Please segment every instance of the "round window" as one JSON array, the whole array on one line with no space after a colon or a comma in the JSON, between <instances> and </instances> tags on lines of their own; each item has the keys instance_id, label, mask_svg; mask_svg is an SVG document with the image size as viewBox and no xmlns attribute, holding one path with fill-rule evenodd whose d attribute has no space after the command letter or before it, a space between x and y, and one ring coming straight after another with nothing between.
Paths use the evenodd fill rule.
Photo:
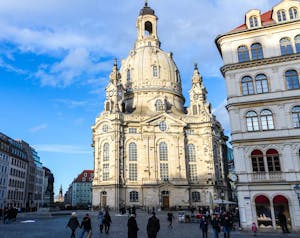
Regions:
<instances>
[{"instance_id":1,"label":"round window","mask_svg":"<svg viewBox=\"0 0 300 238\"><path fill-rule=\"evenodd\" d=\"M159 129L162 131L166 131L167 127L167 125L165 121L161 121L159 124Z\"/></svg>"},{"instance_id":2,"label":"round window","mask_svg":"<svg viewBox=\"0 0 300 238\"><path fill-rule=\"evenodd\" d=\"M102 130L104 132L108 132L108 125L103 125Z\"/></svg>"}]
</instances>

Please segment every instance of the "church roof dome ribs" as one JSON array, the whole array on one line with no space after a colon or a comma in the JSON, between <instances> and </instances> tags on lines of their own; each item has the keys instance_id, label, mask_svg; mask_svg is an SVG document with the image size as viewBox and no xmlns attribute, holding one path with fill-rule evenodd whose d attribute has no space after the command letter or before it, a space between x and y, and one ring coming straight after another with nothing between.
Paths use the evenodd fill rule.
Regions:
<instances>
[{"instance_id":1,"label":"church roof dome ribs","mask_svg":"<svg viewBox=\"0 0 300 238\"><path fill-rule=\"evenodd\" d=\"M148 6L148 2L146 1L145 0L145 4L143 8L143 9L140 10L140 15L155 15L155 11L151 8Z\"/></svg>"}]
</instances>

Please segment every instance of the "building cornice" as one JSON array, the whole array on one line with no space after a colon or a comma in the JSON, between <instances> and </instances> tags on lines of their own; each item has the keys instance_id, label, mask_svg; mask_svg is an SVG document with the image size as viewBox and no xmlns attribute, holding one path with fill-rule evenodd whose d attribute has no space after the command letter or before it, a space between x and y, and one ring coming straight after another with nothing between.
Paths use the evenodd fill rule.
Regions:
<instances>
[{"instance_id":1,"label":"building cornice","mask_svg":"<svg viewBox=\"0 0 300 238\"><path fill-rule=\"evenodd\" d=\"M255 67L273 64L282 63L298 60L300 60L300 53L295 53L293 54L281 56L278 56L256 60L249 61L240 63L228 64L223 66L220 70L223 76L224 77L225 77L225 73L229 71L241 69L253 68Z\"/></svg>"},{"instance_id":2,"label":"building cornice","mask_svg":"<svg viewBox=\"0 0 300 238\"><path fill-rule=\"evenodd\" d=\"M299 136L283 136L285 137L280 136L278 137L271 137L273 138L268 137L250 138L244 139L240 139L234 140L234 139L231 141L232 145L237 144L245 144L249 145L249 143L254 142L272 141L283 141L298 140L299 138ZM232 135L235 134L242 134L240 133L232 133ZM265 132L263 131L257 131L260 132ZM247 133L249 133L248 131Z\"/></svg>"}]
</instances>

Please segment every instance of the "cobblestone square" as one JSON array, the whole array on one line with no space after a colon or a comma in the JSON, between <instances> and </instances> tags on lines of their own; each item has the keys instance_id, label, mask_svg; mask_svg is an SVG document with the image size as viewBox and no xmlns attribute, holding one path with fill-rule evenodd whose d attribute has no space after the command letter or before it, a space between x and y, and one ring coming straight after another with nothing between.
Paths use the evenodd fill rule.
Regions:
<instances>
[{"instance_id":1,"label":"cobblestone square","mask_svg":"<svg viewBox=\"0 0 300 238\"><path fill-rule=\"evenodd\" d=\"M0 238L58 238L70 237L71 232L66 227L69 217L69 215L58 215L52 216L48 213L42 214L32 213L30 214L20 214L17 219L17 221L10 224L0 224ZM194 223L178 223L177 218L177 212L173 213L176 219L174 222L172 230L168 228L166 212L159 212L156 216L160 219L161 229L157 238L201 238L202 234L198 224ZM89 213L92 220L92 237L123 238L127 238L127 222L128 216L124 215L122 216L111 211L112 222L111 229L109 234L100 234L97 222L97 212L77 211L78 217L80 222L85 214ZM146 229L147 222L149 215L146 213L139 211L137 213L137 222L139 227L138 238L147 238ZM279 232L258 232L257 237L270 237L274 238L285 237L300 237L299 233L282 234ZM251 233L239 231L233 231L231 237L235 238L243 236L244 238L253 237ZM81 230L77 228L76 237L80 237ZM211 230L209 232L209 237L213 237ZM222 232L219 238L223 238Z\"/></svg>"}]
</instances>

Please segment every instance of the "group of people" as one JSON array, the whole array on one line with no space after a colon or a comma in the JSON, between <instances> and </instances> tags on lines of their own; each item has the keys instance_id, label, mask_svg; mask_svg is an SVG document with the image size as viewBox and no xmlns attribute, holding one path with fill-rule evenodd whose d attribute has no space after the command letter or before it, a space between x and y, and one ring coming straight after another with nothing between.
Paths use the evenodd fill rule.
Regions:
<instances>
[{"instance_id":1,"label":"group of people","mask_svg":"<svg viewBox=\"0 0 300 238\"><path fill-rule=\"evenodd\" d=\"M209 224L211 225L213 233L214 238L219 238L219 233L223 232L224 236L224 238L230 238L230 233L233 227L233 219L232 215L228 212L223 211L220 215L216 214L213 214L213 218L212 219L208 216L203 215L200 221L200 227L202 231L202 234L203 238L207 238L208 236L208 228Z\"/></svg>"},{"instance_id":2,"label":"group of people","mask_svg":"<svg viewBox=\"0 0 300 238\"><path fill-rule=\"evenodd\" d=\"M92 234L92 230L91 219L88 213L83 218L81 225L79 222L77 216L75 212L72 212L71 218L69 220L66 227L69 227L71 230L71 238L75 238L75 233L77 228L81 228L82 230L80 238L83 238L85 234L87 234L87 238L91 238ZM104 231L107 235L109 233L110 225L112 222L110 215L107 209L99 212L98 217L98 221L99 225L100 233L103 233L103 229L104 227Z\"/></svg>"},{"instance_id":3,"label":"group of people","mask_svg":"<svg viewBox=\"0 0 300 238\"><path fill-rule=\"evenodd\" d=\"M13 221L15 221L18 213L18 209L11 206L11 207L6 208L2 211L3 213L3 222L4 224L8 224L12 222Z\"/></svg>"}]
</instances>

